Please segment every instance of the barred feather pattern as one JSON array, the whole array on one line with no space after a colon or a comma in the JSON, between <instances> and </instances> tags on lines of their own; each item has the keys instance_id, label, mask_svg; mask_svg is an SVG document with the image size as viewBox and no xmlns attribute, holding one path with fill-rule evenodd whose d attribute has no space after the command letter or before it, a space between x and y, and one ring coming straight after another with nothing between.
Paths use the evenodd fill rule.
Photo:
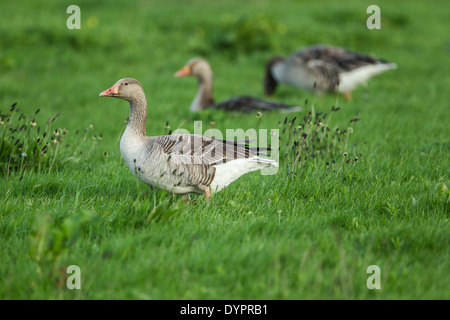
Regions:
<instances>
[{"instance_id":1,"label":"barred feather pattern","mask_svg":"<svg viewBox=\"0 0 450 320\"><path fill-rule=\"evenodd\" d=\"M238 141L234 141L222 140L200 135L178 134L164 136L146 137L141 150L145 150L146 154L135 154L136 161L130 162L131 166L130 169L135 175L146 183L150 185L166 189L180 189L185 188L192 192L202 193L205 187L210 186L215 177L216 170L216 166L222 164L238 159L248 159L260 156L267 156L271 148L255 148L249 147L250 140ZM151 168L152 172L144 172L142 168Z\"/></svg>"},{"instance_id":2,"label":"barred feather pattern","mask_svg":"<svg viewBox=\"0 0 450 320\"><path fill-rule=\"evenodd\" d=\"M266 155L270 148L259 148L249 147L251 140L240 140L232 141L216 139L208 136L185 134L176 134L163 136L147 137L145 132L147 111L147 102L141 85L136 79L125 78L118 81L109 89L102 92L100 96L111 96L130 101L130 114L129 121L120 141L120 151L125 162L130 171L143 182L150 186L168 190L178 194L195 193L204 194L208 198L210 193L219 191L244 174L270 166L278 167L275 161L258 157L258 155Z\"/></svg>"},{"instance_id":3,"label":"barred feather pattern","mask_svg":"<svg viewBox=\"0 0 450 320\"><path fill-rule=\"evenodd\" d=\"M338 47L323 45L316 45L297 51L292 54L282 63L277 67L276 62L280 62L279 58L267 66L272 69L275 79L280 82L284 82L291 85L298 86L311 91L324 92L330 92L334 91L339 87L341 79L339 75L369 66L380 66L380 70L385 70L395 68L395 64L390 63L384 60L375 58L361 53Z\"/></svg>"}]
</instances>

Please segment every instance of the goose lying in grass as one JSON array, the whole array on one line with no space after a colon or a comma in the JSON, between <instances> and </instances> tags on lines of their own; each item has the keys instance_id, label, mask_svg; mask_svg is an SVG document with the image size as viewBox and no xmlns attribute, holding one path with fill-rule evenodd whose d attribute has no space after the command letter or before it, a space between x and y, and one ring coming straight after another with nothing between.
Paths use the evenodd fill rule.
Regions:
<instances>
[{"instance_id":1,"label":"goose lying in grass","mask_svg":"<svg viewBox=\"0 0 450 320\"><path fill-rule=\"evenodd\" d=\"M348 100L351 99L351 91L359 85L366 82L373 76L388 70L396 68L396 64L342 48L324 45L318 45L305 48L293 53L286 59L279 57L275 57L269 60L266 66L266 73L264 81L264 87L266 95L273 95L278 83L282 83L294 86L310 91L319 93L326 92L338 92L343 93Z\"/></svg>"},{"instance_id":2,"label":"goose lying in grass","mask_svg":"<svg viewBox=\"0 0 450 320\"><path fill-rule=\"evenodd\" d=\"M269 111L273 111L278 110L284 112L292 112L301 111L301 108L297 106L292 106L276 102L266 101L253 97L244 96L240 97L234 97L228 100L222 102L216 103L213 97L213 73L209 64L205 59L199 58L193 58L184 67L175 73L175 77L192 76L198 77L198 88L197 93L191 105L190 110L193 112L211 108L220 109L231 112L233 111L240 112Z\"/></svg>"},{"instance_id":3,"label":"goose lying in grass","mask_svg":"<svg viewBox=\"0 0 450 320\"><path fill-rule=\"evenodd\" d=\"M247 145L231 141L220 140L205 136L189 134L179 134L150 137L146 137L147 104L146 97L142 87L136 79L126 78L118 81L110 88L100 93L100 97L114 97L128 101L130 105L130 112L128 124L120 142L120 150L125 163L134 175L147 185L171 191L177 194L195 193L204 194L206 199L210 198L211 193L219 191L244 174L270 166L277 167L279 163L258 156L263 154Z\"/></svg>"}]
</instances>

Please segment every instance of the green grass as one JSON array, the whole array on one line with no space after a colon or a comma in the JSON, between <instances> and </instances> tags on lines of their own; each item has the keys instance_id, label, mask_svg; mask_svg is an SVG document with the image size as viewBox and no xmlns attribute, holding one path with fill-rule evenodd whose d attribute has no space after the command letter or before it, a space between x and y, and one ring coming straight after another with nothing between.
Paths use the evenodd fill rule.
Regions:
<instances>
[{"instance_id":1,"label":"green grass","mask_svg":"<svg viewBox=\"0 0 450 320\"><path fill-rule=\"evenodd\" d=\"M40 109L34 120L42 125L59 112L52 128L68 128L54 162L37 170L9 171L0 153L0 298L5 299L450 299L449 252L450 118L448 108L450 80L447 10L445 2L380 1L382 30L367 30L366 25L368 1L328 2L266 1L243 1L136 1L126 5L118 1L77 1L81 9L81 30L66 29L68 2L50 1L44 3L3 1L0 7L0 115L8 111L14 102L27 117ZM176 79L172 75L192 57L201 55L209 60L215 73L215 96L218 101L238 94L263 97L262 82L265 61L274 54L286 55L296 49L313 43L328 43L364 52L398 63L398 69L373 78L367 88L355 89L351 103L333 95L320 97L286 86L280 87L273 99L296 105L308 100L304 113L298 114L297 125L308 111L329 112L333 105L342 108L325 121L330 128L354 129L348 136L348 159L358 158L358 162L346 163L343 157L327 167L338 156L322 153L288 176L283 151L280 155L280 169L277 175L263 177L257 173L246 175L207 202L195 195L189 204L168 192L151 190L135 179L123 163L117 144L129 110L125 101L98 98L98 94L123 77L134 77L142 83L149 101L148 135L162 134L181 125L193 132L193 120L202 120L204 131L214 119L216 128L224 131L228 128L283 128L284 114L245 115L241 116L207 112L197 115L188 111L198 83L192 78ZM66 269L70 264L81 267L82 290L68 290ZM366 267L377 264L381 271L381 290L368 290ZM93 124L83 141L84 130ZM357 112L360 121L351 123Z\"/></svg>"}]
</instances>

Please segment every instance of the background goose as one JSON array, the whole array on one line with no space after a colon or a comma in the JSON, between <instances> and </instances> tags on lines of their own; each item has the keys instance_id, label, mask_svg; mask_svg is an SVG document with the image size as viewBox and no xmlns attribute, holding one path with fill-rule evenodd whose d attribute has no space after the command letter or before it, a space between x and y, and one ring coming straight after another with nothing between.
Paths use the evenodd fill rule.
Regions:
<instances>
[{"instance_id":1,"label":"background goose","mask_svg":"<svg viewBox=\"0 0 450 320\"><path fill-rule=\"evenodd\" d=\"M292 106L276 102L265 101L254 97L242 96L244 97L235 97L219 103L215 103L213 96L213 72L208 62L202 58L193 58L184 67L175 73L175 77L192 76L198 77L198 88L197 93L191 105L190 110L194 112L201 110L210 108L221 109L227 111L247 112L260 111L270 111L279 110L285 112L292 112L301 111L301 108L297 106Z\"/></svg>"},{"instance_id":2,"label":"background goose","mask_svg":"<svg viewBox=\"0 0 450 320\"><path fill-rule=\"evenodd\" d=\"M366 82L373 76L387 70L396 68L396 64L342 48L324 45L318 45L305 48L295 52L286 59L279 57L275 57L269 60L266 66L266 73L264 81L264 87L266 95L273 95L278 83L283 83L319 93L324 92L342 92L348 100L352 97L350 92L359 85Z\"/></svg>"},{"instance_id":3,"label":"background goose","mask_svg":"<svg viewBox=\"0 0 450 320\"><path fill-rule=\"evenodd\" d=\"M147 185L172 191L177 194L197 193L204 194L206 199L214 192L219 191L244 174L270 166L278 167L278 163L272 160L258 157L260 153L254 148L231 141L218 140L207 136L183 134L150 137L146 137L147 104L146 97L142 87L136 79L126 78L118 81L110 88L100 93L100 97L115 97L128 101L130 105L130 112L128 124L120 142L120 150L125 163L134 175Z\"/></svg>"}]
</instances>

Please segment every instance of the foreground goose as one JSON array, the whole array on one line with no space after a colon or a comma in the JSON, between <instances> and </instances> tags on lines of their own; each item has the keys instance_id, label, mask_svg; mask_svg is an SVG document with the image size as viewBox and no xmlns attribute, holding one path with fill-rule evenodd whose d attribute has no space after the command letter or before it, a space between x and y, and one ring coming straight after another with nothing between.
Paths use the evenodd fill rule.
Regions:
<instances>
[{"instance_id":1,"label":"foreground goose","mask_svg":"<svg viewBox=\"0 0 450 320\"><path fill-rule=\"evenodd\" d=\"M192 76L198 77L198 90L190 109L193 112L210 108L220 109L231 112L234 111L239 112L270 111L279 110L283 112L292 112L301 111L300 107L296 107L276 102L265 101L257 98L245 96L243 97L235 97L219 103L215 103L213 96L213 73L209 64L205 59L199 58L193 58L184 67L175 73L175 77Z\"/></svg>"},{"instance_id":2,"label":"foreground goose","mask_svg":"<svg viewBox=\"0 0 450 320\"><path fill-rule=\"evenodd\" d=\"M201 135L179 134L151 137L146 137L147 103L143 88L136 79L126 78L118 81L110 88L100 93L100 97L115 97L128 101L130 105L130 112L128 124L120 142L120 151L127 166L141 181L150 186L168 190L178 194L196 193L205 195L206 200L210 197L211 193L219 191L244 174L270 166L278 167L278 163L272 160L258 157L260 153L244 144L239 144L233 141L224 141Z\"/></svg>"},{"instance_id":3,"label":"foreground goose","mask_svg":"<svg viewBox=\"0 0 450 320\"><path fill-rule=\"evenodd\" d=\"M269 60L266 66L266 73L264 81L264 87L266 95L272 95L274 92L278 83L283 83L318 93L327 92L342 92L347 99L351 98L351 91L359 85L366 82L373 76L388 70L396 68L396 64L378 59L342 48L324 45L318 45L305 48L295 52L286 59L279 57L275 57Z\"/></svg>"}]
</instances>

